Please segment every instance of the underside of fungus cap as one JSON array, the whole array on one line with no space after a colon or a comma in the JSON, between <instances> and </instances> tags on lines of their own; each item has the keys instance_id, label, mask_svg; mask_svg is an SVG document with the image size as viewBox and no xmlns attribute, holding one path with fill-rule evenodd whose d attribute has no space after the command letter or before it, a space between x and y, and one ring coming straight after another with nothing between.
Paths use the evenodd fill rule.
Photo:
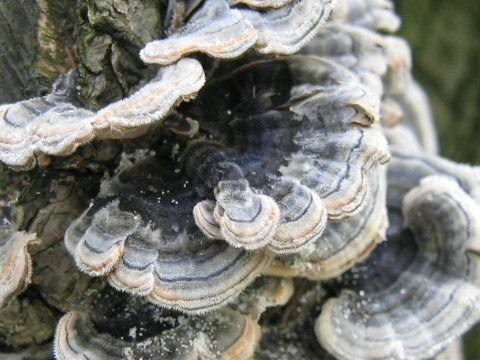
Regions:
<instances>
[{"instance_id":1,"label":"underside of fungus cap","mask_svg":"<svg viewBox=\"0 0 480 360\"><path fill-rule=\"evenodd\" d=\"M185 152L183 166L191 177L205 200L195 206L195 222L207 237L223 239L234 246L252 249L266 247L271 251L282 254L298 252L321 235L328 219L348 218L361 211L367 205L372 181L368 175L390 159L387 143L378 126L378 98L361 85L353 74L341 67L317 57L295 56L287 58L250 63L234 70L225 70L229 75L211 83L205 88L196 104L187 110L188 115L198 120L200 127L199 132L210 140L199 140Z\"/></svg>"},{"instance_id":2,"label":"underside of fungus cap","mask_svg":"<svg viewBox=\"0 0 480 360\"><path fill-rule=\"evenodd\" d=\"M225 59L238 57L254 46L258 52L265 54L291 54L296 52L310 40L329 16L334 4L333 0L252 1L248 0L228 4L227 0L206 0L202 6L194 13L185 25L169 37L148 43L140 52L140 56L144 62L164 65L172 64L190 53L201 52L215 58ZM236 8L232 6L237 4L251 6L251 10L243 7Z\"/></svg>"},{"instance_id":3,"label":"underside of fungus cap","mask_svg":"<svg viewBox=\"0 0 480 360\"><path fill-rule=\"evenodd\" d=\"M0 308L4 307L11 299L26 288L30 282L32 273L31 257L28 251L28 245L38 240L35 235L20 231L1 229L0 232Z\"/></svg>"},{"instance_id":4,"label":"underside of fungus cap","mask_svg":"<svg viewBox=\"0 0 480 360\"><path fill-rule=\"evenodd\" d=\"M260 274L269 263L271 257L265 251L251 252L229 246L226 242L210 239L203 235L194 223L192 211L195 204L200 200L193 186L181 174L174 171L174 164L164 152L160 155L141 161L128 167L107 183L102 185L102 192L87 211L68 228L65 238L66 245L80 269L93 276L107 275L111 284L118 289L146 297L156 304L189 312L205 312L229 302Z\"/></svg>"},{"instance_id":5,"label":"underside of fungus cap","mask_svg":"<svg viewBox=\"0 0 480 360\"><path fill-rule=\"evenodd\" d=\"M153 124L161 122L180 102L193 98L204 84L205 78L202 66L195 59L184 59L174 65L161 69L155 78L128 98L111 104L95 113L77 106L66 96L59 96L55 91L43 98L35 98L15 103L0 106L0 160L18 169L28 169L36 165L36 156L40 154L57 155L67 155L72 153L80 146L96 138L130 138L144 134Z\"/></svg>"},{"instance_id":6,"label":"underside of fungus cap","mask_svg":"<svg viewBox=\"0 0 480 360\"><path fill-rule=\"evenodd\" d=\"M411 359L426 359L432 357L465 332L480 319L480 260L478 256L480 241L480 223L478 219L479 205L451 179L440 176L431 176L423 179L418 186L410 190L403 199L404 228L397 233L390 235L387 241L379 245L365 262L357 266L344 275L340 282L340 295L325 302L317 322L315 330L321 344L336 357L342 359L360 359L388 359L392 358Z\"/></svg>"},{"instance_id":7,"label":"underside of fungus cap","mask_svg":"<svg viewBox=\"0 0 480 360\"><path fill-rule=\"evenodd\" d=\"M319 282L313 282L302 280L295 280L295 294L289 302L284 306L280 308L273 308L268 311L262 319L262 338L255 354L254 360L289 360L293 359L298 360L335 360L326 350L321 347L317 340L313 329L316 316L327 296L327 292Z\"/></svg>"},{"instance_id":8,"label":"underside of fungus cap","mask_svg":"<svg viewBox=\"0 0 480 360\"><path fill-rule=\"evenodd\" d=\"M92 305L92 309L68 312L60 320L57 326L54 344L55 356L60 360L85 359L99 360L110 359L131 359L135 358L176 360L205 359L246 360L251 358L260 338L260 328L255 320L232 309L224 309L202 316L186 316L180 313L159 308L140 299L111 293L107 296L98 297ZM107 295L105 290L102 295Z\"/></svg>"},{"instance_id":9,"label":"underside of fungus cap","mask_svg":"<svg viewBox=\"0 0 480 360\"><path fill-rule=\"evenodd\" d=\"M350 218L337 221L330 221L322 234L304 250L298 254L288 256L276 257L266 271L269 275L285 277L304 277L314 280L327 279L336 277L367 257L372 252L379 242L385 239L388 223L386 211L386 176L384 168L374 172L370 176L372 187L372 191L365 207L358 213Z\"/></svg>"},{"instance_id":10,"label":"underside of fungus cap","mask_svg":"<svg viewBox=\"0 0 480 360\"><path fill-rule=\"evenodd\" d=\"M256 279L239 297L235 302L229 306L239 311L243 314L247 315L253 319L259 320L261 315L267 310L279 306L287 304L294 295L294 283L292 279L266 276L261 276Z\"/></svg>"}]
</instances>

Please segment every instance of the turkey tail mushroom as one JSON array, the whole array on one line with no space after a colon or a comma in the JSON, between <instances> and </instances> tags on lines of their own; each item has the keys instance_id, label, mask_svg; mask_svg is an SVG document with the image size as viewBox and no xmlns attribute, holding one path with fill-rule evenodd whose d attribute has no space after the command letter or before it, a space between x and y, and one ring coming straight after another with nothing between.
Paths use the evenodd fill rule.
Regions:
<instances>
[{"instance_id":1,"label":"turkey tail mushroom","mask_svg":"<svg viewBox=\"0 0 480 360\"><path fill-rule=\"evenodd\" d=\"M479 205L452 180L441 176L432 176L422 179L419 185L408 192L403 201L404 229L398 233L390 235L388 240L377 247L366 262L355 267L341 280L343 290L338 297L327 300L314 328L320 342L330 353L340 359L361 359L388 359L392 358L411 359L424 359L432 357L461 335L480 319L480 260L478 256L480 245L480 223L478 219Z\"/></svg>"},{"instance_id":2,"label":"turkey tail mushroom","mask_svg":"<svg viewBox=\"0 0 480 360\"><path fill-rule=\"evenodd\" d=\"M204 84L205 76L201 64L194 59L184 59L178 63L160 70L156 77L128 98L109 105L95 113L72 104L69 98L53 93L43 97L0 106L0 160L8 165L21 170L34 167L36 163L36 156L40 154L57 155L67 155L73 153L78 147L96 138L130 138L144 134L151 126L162 121L174 107L183 101L187 101L194 97Z\"/></svg>"},{"instance_id":3,"label":"turkey tail mushroom","mask_svg":"<svg viewBox=\"0 0 480 360\"><path fill-rule=\"evenodd\" d=\"M117 317L107 314L102 317L85 312L75 311L68 312L60 320L57 326L54 344L55 357L59 360L93 359L91 360L142 359L186 360L195 359L244 360L251 359L261 335L259 326L254 320L231 309L226 309L200 317L196 317L181 319L181 315L177 313L164 313L151 308L150 315L154 315L152 320L146 319L145 310L139 309L143 304L137 304L128 311L133 312L136 316L125 316L121 322ZM138 333L138 328L149 323L156 327L148 330L146 334Z\"/></svg>"},{"instance_id":4,"label":"turkey tail mushroom","mask_svg":"<svg viewBox=\"0 0 480 360\"><path fill-rule=\"evenodd\" d=\"M2 230L0 233L0 308L6 306L10 299L11 299L24 290L31 280L32 270L31 257L27 249L30 244L38 241L34 234L29 234L24 232L8 230Z\"/></svg>"},{"instance_id":5,"label":"turkey tail mushroom","mask_svg":"<svg viewBox=\"0 0 480 360\"><path fill-rule=\"evenodd\" d=\"M315 34L328 17L334 6L334 0L293 0L278 8L267 7L258 12L253 9L231 8L225 0L206 0L202 7L194 14L184 27L166 39L157 40L147 43L140 53L140 57L145 63L165 65L172 64L188 54L196 52L202 52L215 58L225 59L238 57L253 46L261 54L291 54L296 52L308 42Z\"/></svg>"},{"instance_id":6,"label":"turkey tail mushroom","mask_svg":"<svg viewBox=\"0 0 480 360\"><path fill-rule=\"evenodd\" d=\"M277 254L298 253L322 236L327 222L352 217L368 205L372 184L371 174L388 161L390 157L386 141L378 125L378 97L359 83L355 76L344 68L319 58L307 56L293 56L288 58L255 62L236 69L218 81L207 85L190 115L199 120L200 128L211 140L199 140L191 144L182 155L183 168L190 177L204 200L195 206L193 213L196 223L207 237L226 240L232 245L252 250L264 247ZM244 96L253 86L255 98ZM243 223L248 224L251 234L243 231ZM213 102L222 104L216 107L207 106ZM274 79L285 79L284 84ZM249 235L242 240L242 233Z\"/></svg>"},{"instance_id":7,"label":"turkey tail mushroom","mask_svg":"<svg viewBox=\"0 0 480 360\"><path fill-rule=\"evenodd\" d=\"M277 253L285 254L291 252L296 252L305 245L321 235L324 230L327 223L327 210L324 203L316 193L308 187L301 185L298 181L291 179L285 179L274 185L272 197L277 201L281 214L280 222L270 246Z\"/></svg>"},{"instance_id":8,"label":"turkey tail mushroom","mask_svg":"<svg viewBox=\"0 0 480 360\"><path fill-rule=\"evenodd\" d=\"M232 180L228 181L220 181L215 189L217 202L213 215L215 220L220 226L223 237L227 242L233 246L247 249L248 250L255 250L264 247L270 243L277 230L279 218L279 210L275 201L268 196L255 194L249 187L248 182L240 180Z\"/></svg>"},{"instance_id":9,"label":"turkey tail mushroom","mask_svg":"<svg viewBox=\"0 0 480 360\"><path fill-rule=\"evenodd\" d=\"M350 218L337 221L329 221L322 235L317 237L307 248L297 254L288 256L276 257L265 273L272 276L291 277L304 277L314 280L321 280L334 278L369 256L379 242L385 239L388 222L386 210L386 180L385 171L382 169L371 174L372 193L367 201L367 205L358 213Z\"/></svg>"},{"instance_id":10,"label":"turkey tail mushroom","mask_svg":"<svg viewBox=\"0 0 480 360\"><path fill-rule=\"evenodd\" d=\"M81 269L91 275L108 275L110 283L117 289L146 297L151 301L165 307L178 309L191 313L206 312L233 300L270 263L270 255L263 251L251 252L231 247L225 242L208 239L197 229L191 215L191 210L198 198L191 186L186 186L183 179L169 168L171 164L162 156L141 161L125 169L110 181L102 185L103 191L88 210L70 226L65 237L67 247Z\"/></svg>"},{"instance_id":11,"label":"turkey tail mushroom","mask_svg":"<svg viewBox=\"0 0 480 360\"><path fill-rule=\"evenodd\" d=\"M191 18L185 26L168 38L149 42L140 52L140 57L145 63L167 65L174 63L190 53L202 52L216 58L236 58L245 52L257 42L258 34L252 24L244 18L239 10L232 10L224 0L208 0Z\"/></svg>"}]
</instances>

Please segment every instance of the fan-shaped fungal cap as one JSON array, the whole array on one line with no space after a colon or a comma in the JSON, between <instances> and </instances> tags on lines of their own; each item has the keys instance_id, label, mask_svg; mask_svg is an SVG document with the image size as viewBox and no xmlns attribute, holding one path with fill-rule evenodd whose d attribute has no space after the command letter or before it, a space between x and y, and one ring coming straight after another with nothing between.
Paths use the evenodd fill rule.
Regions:
<instances>
[{"instance_id":1,"label":"fan-shaped fungal cap","mask_svg":"<svg viewBox=\"0 0 480 360\"><path fill-rule=\"evenodd\" d=\"M316 57L296 56L288 58L252 63L235 70L220 80L207 86L196 106L191 108L191 116L199 120L201 131L216 142L199 140L183 154L183 167L190 175L199 191L206 199L194 208L195 222L207 237L225 239L233 245L253 249L264 246L276 253L295 253L319 237L324 230L326 218L339 219L355 215L366 205L371 181L368 175L389 159L387 144L378 127L378 98L360 84L355 76L343 68ZM232 219L254 219L256 225L248 228L255 236L243 239L231 229L242 230L242 224L226 225ZM254 88L253 97L246 96ZM217 107L209 106L214 101Z\"/></svg>"},{"instance_id":2,"label":"fan-shaped fungal cap","mask_svg":"<svg viewBox=\"0 0 480 360\"><path fill-rule=\"evenodd\" d=\"M128 98L112 104L99 111L91 123L100 137L115 138L124 138L131 133L136 134L149 127L154 123L161 121L176 106L181 102L191 100L203 86L205 82L205 75L199 62L193 59L184 59L176 64L160 70L155 78Z\"/></svg>"},{"instance_id":3,"label":"fan-shaped fungal cap","mask_svg":"<svg viewBox=\"0 0 480 360\"><path fill-rule=\"evenodd\" d=\"M28 234L24 232L5 230L0 231L0 307L5 306L11 298L15 296L23 290L30 283L32 267L31 266L31 258L27 248L29 244L37 240L35 234Z\"/></svg>"},{"instance_id":4,"label":"fan-shaped fungal cap","mask_svg":"<svg viewBox=\"0 0 480 360\"><path fill-rule=\"evenodd\" d=\"M334 6L335 0L293 0L292 3L285 6L279 9L271 10L264 13L251 11L243 11L244 16L251 22L258 33L258 39L255 45L255 49L262 54L292 54L298 51L310 41L328 18Z\"/></svg>"},{"instance_id":5,"label":"fan-shaped fungal cap","mask_svg":"<svg viewBox=\"0 0 480 360\"><path fill-rule=\"evenodd\" d=\"M153 313L154 320L144 320L147 324L153 322L151 329L146 330L146 335L140 334L140 339L137 339L138 331L142 326L142 314L136 318L129 317L119 324L120 329L115 329L108 322L115 323L115 319L111 319L107 316L96 321L85 312L72 311L64 315L58 322L54 344L55 354L58 360L90 359L94 360L115 359L153 358L171 360L209 359L230 360L246 360L251 359L261 334L259 325L249 317L229 309L225 309L202 317L184 318L177 314L171 314ZM134 339L129 341L121 339L118 335L127 324L131 324L130 331L126 336Z\"/></svg>"},{"instance_id":6,"label":"fan-shaped fungal cap","mask_svg":"<svg viewBox=\"0 0 480 360\"><path fill-rule=\"evenodd\" d=\"M184 27L168 38L150 42L140 51L140 56L144 62L166 65L177 61L182 57L193 52L202 52L216 58L236 58L253 46L261 53L268 54L291 54L297 51L313 37L321 24L328 18L333 7L334 0L294 0L278 9L269 7L260 12L254 10L238 9L231 9L225 0L207 0Z\"/></svg>"},{"instance_id":7,"label":"fan-shaped fungal cap","mask_svg":"<svg viewBox=\"0 0 480 360\"><path fill-rule=\"evenodd\" d=\"M221 150L207 142L193 143L183 156L185 160L184 165L187 174L196 175L198 181L214 186L215 203L209 200L205 200L197 204L193 209L193 213L196 224L205 235L211 238L224 239L233 246L250 250L255 250L267 246L275 234L280 216L277 204L271 197L254 193L246 180L240 167L234 163L226 161L227 157Z\"/></svg>"},{"instance_id":8,"label":"fan-shaped fungal cap","mask_svg":"<svg viewBox=\"0 0 480 360\"><path fill-rule=\"evenodd\" d=\"M223 172L222 178L229 178L233 180L220 180L214 190L216 203L210 200L205 200L197 204L193 211L196 224L205 235L211 238L223 239L233 246L253 250L266 246L271 250L277 253L296 252L313 238L322 232L325 227L327 216L325 206L316 193L310 189L291 179L282 179L273 185L272 197L254 193L247 182L243 177L241 168L232 163L218 162L219 171ZM197 149L190 154L186 155L189 159L188 167L201 172L204 168L208 177L215 178L215 165L211 163L211 159L221 160L226 155L213 148L211 155L206 156L209 146L207 142L203 148L200 143L196 145ZM201 163L192 162L192 158L202 158ZM211 182L207 177L204 181Z\"/></svg>"},{"instance_id":9,"label":"fan-shaped fungal cap","mask_svg":"<svg viewBox=\"0 0 480 360\"><path fill-rule=\"evenodd\" d=\"M199 199L194 190L180 174L176 174L167 156L160 151L162 155L142 161L126 169L111 181L102 185L102 193L93 206L68 228L65 239L67 247L74 257L79 268L92 275L108 275L110 283L118 289L144 296L156 304L189 312L204 312L230 301L252 281L269 264L270 256L264 251L252 252L230 247L227 243L206 238L197 229L191 215L193 206Z\"/></svg>"},{"instance_id":10,"label":"fan-shaped fungal cap","mask_svg":"<svg viewBox=\"0 0 480 360\"><path fill-rule=\"evenodd\" d=\"M339 297L328 300L324 306L316 325L316 332L321 344L339 359L351 359L353 354L355 359L420 359L431 358L480 319L480 260L478 256L480 245L480 223L478 219L479 205L452 180L441 176L432 176L423 179L418 187L413 188L405 197L403 203L403 214L405 221L405 228L377 247L366 262L353 269L343 280L344 290Z\"/></svg>"},{"instance_id":11,"label":"fan-shaped fungal cap","mask_svg":"<svg viewBox=\"0 0 480 360\"><path fill-rule=\"evenodd\" d=\"M322 235L318 237L303 251L295 255L279 257L275 259L265 273L269 275L286 277L305 277L315 280L332 278L339 275L367 257L379 242L385 239L388 222L386 211L386 179L385 172L385 171L374 172L370 175L372 187L372 193L365 207L358 213L350 218L337 221L330 221Z\"/></svg>"},{"instance_id":12,"label":"fan-shaped fungal cap","mask_svg":"<svg viewBox=\"0 0 480 360\"><path fill-rule=\"evenodd\" d=\"M254 8L260 8L258 9L267 8L279 8L284 6L292 2L294 0L229 0L229 4L231 5L235 5L244 4Z\"/></svg>"},{"instance_id":13,"label":"fan-shaped fungal cap","mask_svg":"<svg viewBox=\"0 0 480 360\"><path fill-rule=\"evenodd\" d=\"M126 359L123 347L118 343L110 336L106 335L100 336L96 334L94 326L88 321L88 317L84 314L76 311L71 311L63 316L60 320L57 326L54 344L54 349L55 355L58 360L79 360L90 359L94 360L109 359Z\"/></svg>"},{"instance_id":14,"label":"fan-shaped fungal cap","mask_svg":"<svg viewBox=\"0 0 480 360\"><path fill-rule=\"evenodd\" d=\"M391 32L395 32L400 27L400 18L395 14L393 2L390 0L338 0L330 20L333 21L346 22L351 24L368 28L374 30Z\"/></svg>"},{"instance_id":15,"label":"fan-shaped fungal cap","mask_svg":"<svg viewBox=\"0 0 480 360\"><path fill-rule=\"evenodd\" d=\"M0 160L11 166L27 170L35 165L35 156L42 153L52 155L66 155L75 151L78 146L82 145L96 137L105 138L123 138L141 135L153 124L162 120L179 102L187 100L195 96L206 80L200 62L192 59L185 59L176 64L161 70L153 80L128 98L112 104L95 113L77 107L69 102L68 98L53 93L43 98L35 98L17 103L0 106Z\"/></svg>"},{"instance_id":16,"label":"fan-shaped fungal cap","mask_svg":"<svg viewBox=\"0 0 480 360\"><path fill-rule=\"evenodd\" d=\"M276 249L280 253L287 253L294 249L299 249L316 238L321 235L325 228L327 221L327 210L324 203L312 189L302 185L298 181L291 179L284 179L274 185L272 197L278 202L280 209L282 209L279 225L269 247Z\"/></svg>"},{"instance_id":17,"label":"fan-shaped fungal cap","mask_svg":"<svg viewBox=\"0 0 480 360\"><path fill-rule=\"evenodd\" d=\"M401 212L401 207L402 199L409 190L419 184L421 179L430 175L440 175L449 177L459 184L462 189L468 194L474 198L477 203L480 203L480 168L456 163L438 156L419 153L413 153L407 150L401 150L398 148L392 148L393 156L391 163L388 166L387 176L388 184L387 200L389 211L390 225L388 231L390 233L397 233L403 226L403 218Z\"/></svg>"},{"instance_id":18,"label":"fan-shaped fungal cap","mask_svg":"<svg viewBox=\"0 0 480 360\"><path fill-rule=\"evenodd\" d=\"M258 35L251 22L245 20L240 11L230 9L225 0L207 0L203 6L195 13L185 27L168 38L149 42L140 52L141 59L146 63L152 63L166 65L176 62L184 56L194 52L202 52L217 58L235 58L242 54L255 44Z\"/></svg>"}]
</instances>

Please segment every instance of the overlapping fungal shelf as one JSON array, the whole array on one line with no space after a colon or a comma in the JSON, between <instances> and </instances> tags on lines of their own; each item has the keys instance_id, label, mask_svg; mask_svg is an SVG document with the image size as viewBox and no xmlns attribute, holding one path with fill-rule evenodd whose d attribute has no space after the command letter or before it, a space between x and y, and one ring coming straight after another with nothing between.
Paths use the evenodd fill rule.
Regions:
<instances>
[{"instance_id":1,"label":"overlapping fungal shelf","mask_svg":"<svg viewBox=\"0 0 480 360\"><path fill-rule=\"evenodd\" d=\"M170 0L166 8L164 37L145 44L138 58L158 69L159 74L128 97L96 111L85 109L77 97L75 76L68 75L46 96L0 106L0 160L17 170L32 169L41 158L43 168L29 174L52 175L59 183L100 170L87 162L92 151L104 160L96 184L63 235L65 250L84 287L81 299L63 299L60 307L42 298L42 306L52 306L59 322L51 334L56 359L211 359L234 360L263 359L426 359L435 356L480 320L479 258L480 242L480 169L438 157L437 139L427 96L411 75L411 55L407 42L391 34L400 25L390 0ZM35 217L53 201L41 201L41 191L34 211L11 200L8 205L22 225L2 221L0 265L0 304L8 309L34 297L34 292L19 296L32 279L31 256L27 250L42 222ZM95 139L117 139L120 156L102 154L103 147L111 146ZM38 344L30 343L9 347L8 354L37 351ZM42 288L41 270L34 267L35 288ZM46 155L66 157L52 165L42 158ZM90 141L94 150L72 153Z\"/></svg>"},{"instance_id":2,"label":"overlapping fungal shelf","mask_svg":"<svg viewBox=\"0 0 480 360\"><path fill-rule=\"evenodd\" d=\"M184 59L178 63L160 70L155 78L128 98L121 100L95 112L79 107L69 98L67 89L61 88L42 98L36 98L0 106L0 160L8 165L21 169L28 169L36 165L36 156L41 154L54 155L67 155L72 153L80 146L96 138L130 138L144 134L152 125L161 121L179 103L193 98L204 84L205 80L204 73L200 63L193 59Z\"/></svg>"},{"instance_id":3,"label":"overlapping fungal shelf","mask_svg":"<svg viewBox=\"0 0 480 360\"><path fill-rule=\"evenodd\" d=\"M232 308L226 308L201 316L186 317L179 312L166 310L127 295L115 296L108 307L103 302L113 295L107 291L97 295L90 311L71 311L62 316L57 326L54 343L55 356L60 360L83 359L125 359L140 358L183 359L201 359L246 360L251 358L260 338L260 327L257 322L246 314ZM111 310L114 306L117 312Z\"/></svg>"},{"instance_id":4,"label":"overlapping fungal shelf","mask_svg":"<svg viewBox=\"0 0 480 360\"><path fill-rule=\"evenodd\" d=\"M254 249L266 246L275 253L294 253L320 237L328 219L339 219L348 217L362 209L369 200L371 188L369 174L388 160L390 155L385 140L378 127L378 104L374 96L343 69L316 57L291 57L283 59L253 63L237 69L223 81L206 87L199 100L200 106L191 113L211 135L208 141L198 141L188 148L184 157L187 168L195 169L198 185L210 198L197 205L194 210L196 223L207 236L224 239L234 246ZM246 85L256 87L255 98L241 101ZM274 77L286 79L291 83L291 88L286 90L281 82L271 88ZM208 106L210 99L225 97L224 105L213 108ZM244 222L249 220L249 232L244 231ZM323 92L326 83L331 83L331 87ZM268 159L268 164L261 160Z\"/></svg>"},{"instance_id":5,"label":"overlapping fungal shelf","mask_svg":"<svg viewBox=\"0 0 480 360\"><path fill-rule=\"evenodd\" d=\"M197 227L193 219L192 208L199 198L190 182L180 173L176 175L173 162L168 161L167 154L158 149L160 155L140 161L119 173L117 177L104 184L102 192L89 209L68 228L65 238L66 245L81 270L93 276L107 275L111 285L122 291L144 296L156 304L189 312L205 312L232 300L270 263L271 255L264 251L251 252L231 247L225 242L208 239Z\"/></svg>"},{"instance_id":6,"label":"overlapping fungal shelf","mask_svg":"<svg viewBox=\"0 0 480 360\"><path fill-rule=\"evenodd\" d=\"M351 269L340 283L341 292L337 298L329 299L323 307L315 327L316 333L322 345L338 358L350 359L353 350L356 358L368 359L373 357L381 359L400 358L410 359L431 357L480 318L479 258L478 251L480 244L480 224L477 217L480 209L475 200L461 189L452 179L436 175L423 178L418 186L412 188L403 198L402 210L404 225L400 231L389 235L387 241L377 247L366 262Z\"/></svg>"},{"instance_id":7,"label":"overlapping fungal shelf","mask_svg":"<svg viewBox=\"0 0 480 360\"><path fill-rule=\"evenodd\" d=\"M346 220L334 221L329 222L323 234L319 237L304 251L294 255L277 257L265 272L271 275L285 277L304 277L314 280L328 279L336 277L348 269L354 264L363 261L375 248L378 243L385 239L388 222L385 205L386 193L386 178L383 170L382 174L372 173L371 178L373 178L372 197L369 202L359 213Z\"/></svg>"},{"instance_id":8,"label":"overlapping fungal shelf","mask_svg":"<svg viewBox=\"0 0 480 360\"><path fill-rule=\"evenodd\" d=\"M260 54L294 54L310 40L324 23L332 11L334 0L298 0L277 2L267 1L241 1L230 5L226 0L206 0L200 8L191 17L182 28L167 38L153 41L149 43L141 50L140 55L144 62L153 64L168 65L191 53L201 52L215 58L226 59L237 58L253 46ZM250 5L252 9L237 8L233 5L240 4ZM255 11L260 7L263 11Z\"/></svg>"}]
</instances>

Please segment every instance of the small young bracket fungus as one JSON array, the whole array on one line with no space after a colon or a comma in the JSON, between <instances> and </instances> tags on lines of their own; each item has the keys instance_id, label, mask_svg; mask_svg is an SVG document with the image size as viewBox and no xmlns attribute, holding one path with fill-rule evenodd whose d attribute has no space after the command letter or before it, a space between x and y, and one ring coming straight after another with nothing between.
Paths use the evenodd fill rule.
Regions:
<instances>
[{"instance_id":1,"label":"small young bracket fungus","mask_svg":"<svg viewBox=\"0 0 480 360\"><path fill-rule=\"evenodd\" d=\"M36 235L18 231L2 230L0 233L0 308L5 306L15 296L26 288L30 282L32 273L31 258L27 248L29 244L37 241Z\"/></svg>"},{"instance_id":2,"label":"small young bracket fungus","mask_svg":"<svg viewBox=\"0 0 480 360\"><path fill-rule=\"evenodd\" d=\"M379 174L375 172L371 174L372 192L371 198L360 212L350 218L337 221L330 221L322 235L306 249L298 254L276 258L264 273L268 275L286 277L304 277L314 280L327 279L335 277L352 267L356 263L364 260L374 249L379 242L385 239L388 222L386 211L386 179L385 172L382 168Z\"/></svg>"},{"instance_id":3,"label":"small young bracket fungus","mask_svg":"<svg viewBox=\"0 0 480 360\"><path fill-rule=\"evenodd\" d=\"M332 21L345 22L377 31L396 32L400 26L400 18L395 14L392 0L338 0L330 20Z\"/></svg>"},{"instance_id":4,"label":"small young bracket fungus","mask_svg":"<svg viewBox=\"0 0 480 360\"><path fill-rule=\"evenodd\" d=\"M194 59L184 59L174 65L161 69L155 78L128 98L109 105L95 113L75 106L64 96L53 93L43 98L36 98L12 104L0 106L0 160L11 166L21 169L28 169L36 165L36 156L41 154L58 155L68 155L75 151L77 147L91 141L94 137L105 138L128 138L141 135L154 124L160 122L179 102L191 100L205 83L205 76L201 64Z\"/></svg>"},{"instance_id":5,"label":"small young bracket fungus","mask_svg":"<svg viewBox=\"0 0 480 360\"><path fill-rule=\"evenodd\" d=\"M243 314L249 315L253 319L259 320L261 315L269 308L284 305L291 299L294 294L294 284L292 279L274 277L262 276L258 278L242 293L237 302L231 305Z\"/></svg>"},{"instance_id":6,"label":"small young bracket fungus","mask_svg":"<svg viewBox=\"0 0 480 360\"><path fill-rule=\"evenodd\" d=\"M252 250L264 247L275 253L295 253L320 238L328 219L345 219L361 211L366 204L371 185L370 173L389 160L390 156L385 139L378 128L378 98L360 84L355 76L343 68L316 57L294 56L288 58L252 63L232 71L220 80L207 85L197 103L190 110L191 116L199 121L200 131L216 142L200 140L190 146L183 155L183 167L193 180L205 200L198 204L193 211L196 223L206 236L225 240L231 245ZM256 92L250 96L251 88ZM211 103L220 104L212 108Z\"/></svg>"},{"instance_id":7,"label":"small young bracket fungus","mask_svg":"<svg viewBox=\"0 0 480 360\"><path fill-rule=\"evenodd\" d=\"M63 316L59 321L56 331L54 343L54 349L55 357L59 360L82 360L86 359L99 360L103 359L122 360L126 358L124 351L126 343L122 341L117 341L109 335L96 333L95 328L88 318L86 314L76 311L71 311Z\"/></svg>"},{"instance_id":8,"label":"small young bracket fungus","mask_svg":"<svg viewBox=\"0 0 480 360\"><path fill-rule=\"evenodd\" d=\"M329 16L334 4L334 0L294 0L287 2L278 9L269 7L258 11L242 8L232 9L225 0L206 0L202 7L194 14L184 27L166 39L156 40L149 43L141 50L140 56L144 62L165 65L172 64L184 56L196 52L202 52L212 57L225 59L238 57L254 46L257 51L263 54L291 54L296 52L310 40ZM249 6L251 1L245 1Z\"/></svg>"},{"instance_id":9,"label":"small young bracket fungus","mask_svg":"<svg viewBox=\"0 0 480 360\"><path fill-rule=\"evenodd\" d=\"M353 268L341 281L344 289L337 298L329 299L323 307L315 328L320 343L338 359L424 359L431 358L480 319L480 260L478 253L480 246L480 236L479 205L452 180L441 176L431 176L421 180L419 185L408 192L403 201L403 214L405 226L400 232L390 235L388 240L377 247L366 262Z\"/></svg>"},{"instance_id":10,"label":"small young bracket fungus","mask_svg":"<svg viewBox=\"0 0 480 360\"><path fill-rule=\"evenodd\" d=\"M200 317L186 317L177 313L167 313L153 309L148 312L137 307L145 308L145 304L139 304L125 310L134 315L108 314L101 316L84 312L72 311L64 315L58 323L54 343L55 354L58 360L90 359L94 360L115 359L154 359L177 360L206 359L233 360L247 360L251 359L261 335L260 328L256 321L231 309L225 309Z\"/></svg>"},{"instance_id":11,"label":"small young bracket fungus","mask_svg":"<svg viewBox=\"0 0 480 360\"><path fill-rule=\"evenodd\" d=\"M110 283L117 289L144 296L156 304L192 313L205 312L230 301L261 273L270 261L270 255L264 251L252 252L230 247L227 243L206 238L197 228L192 217L192 208L199 199L192 186L185 183L185 178L173 171L172 163L165 154L141 161L127 168L110 181L102 185L102 191L91 207L68 228L65 238L66 244L80 269L94 276L108 275Z\"/></svg>"}]
</instances>

